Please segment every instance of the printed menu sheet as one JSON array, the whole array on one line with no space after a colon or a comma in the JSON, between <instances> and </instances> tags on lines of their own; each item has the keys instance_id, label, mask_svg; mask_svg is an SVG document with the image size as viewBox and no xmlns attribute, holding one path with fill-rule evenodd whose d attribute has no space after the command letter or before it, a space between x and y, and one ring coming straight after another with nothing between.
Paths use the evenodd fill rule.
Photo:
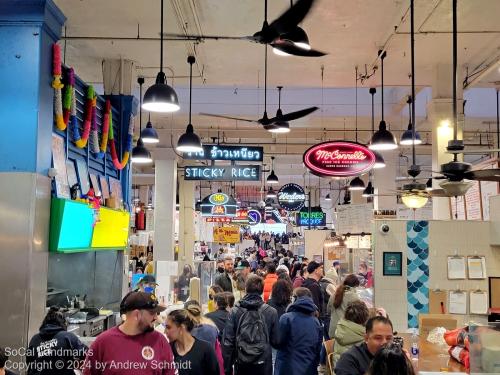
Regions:
<instances>
[{"instance_id":1,"label":"printed menu sheet","mask_svg":"<svg viewBox=\"0 0 500 375\"><path fill-rule=\"evenodd\" d=\"M467 312L467 293L464 291L450 291L449 294L449 313L454 314L466 314Z\"/></svg>"},{"instance_id":2,"label":"printed menu sheet","mask_svg":"<svg viewBox=\"0 0 500 375\"><path fill-rule=\"evenodd\" d=\"M465 257L461 256L449 256L447 261L448 265L448 279L465 279L466 277L466 264Z\"/></svg>"},{"instance_id":3,"label":"printed menu sheet","mask_svg":"<svg viewBox=\"0 0 500 375\"><path fill-rule=\"evenodd\" d=\"M465 196L465 201L467 220L482 220L481 203L481 197L479 181L472 181L473 185L470 187Z\"/></svg>"},{"instance_id":4,"label":"printed menu sheet","mask_svg":"<svg viewBox=\"0 0 500 375\"><path fill-rule=\"evenodd\" d=\"M482 279L486 278L486 272L485 257L483 256L470 256L472 257L468 257L468 267L469 279Z\"/></svg>"},{"instance_id":5,"label":"printed menu sheet","mask_svg":"<svg viewBox=\"0 0 500 375\"><path fill-rule=\"evenodd\" d=\"M469 308L470 314L483 314L483 315L488 313L488 295L486 291L482 291L478 290L479 291L471 291L469 299Z\"/></svg>"}]
</instances>

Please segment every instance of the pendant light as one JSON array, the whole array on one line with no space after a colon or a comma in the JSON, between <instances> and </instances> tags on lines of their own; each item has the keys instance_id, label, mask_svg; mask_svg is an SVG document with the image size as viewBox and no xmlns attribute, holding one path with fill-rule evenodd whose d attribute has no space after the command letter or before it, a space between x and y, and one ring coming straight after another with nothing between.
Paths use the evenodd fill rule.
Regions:
<instances>
[{"instance_id":1,"label":"pendant light","mask_svg":"<svg viewBox=\"0 0 500 375\"><path fill-rule=\"evenodd\" d=\"M275 157L273 155L271 158L272 165L272 169L271 172L267 178L266 180L268 184L278 184L279 182L278 176L275 174L274 167L274 161Z\"/></svg>"},{"instance_id":2,"label":"pendant light","mask_svg":"<svg viewBox=\"0 0 500 375\"><path fill-rule=\"evenodd\" d=\"M418 145L422 143L421 135L417 132L415 132L415 139L413 139L413 135L412 114L412 96L409 96L407 102L407 103L409 107L409 122L407 130L403 132L400 142L401 145L414 145L412 144Z\"/></svg>"},{"instance_id":3,"label":"pendant light","mask_svg":"<svg viewBox=\"0 0 500 375\"><path fill-rule=\"evenodd\" d=\"M411 130L412 132L412 164L408 173L412 170L416 172L413 176L415 178L418 174L420 167L416 165L416 154L415 147L416 133L415 94L415 68L414 45L414 0L410 0L410 20L411 30L410 34L411 36L410 40L411 48L411 81L412 79L411 88L412 92L411 97L411 106L410 121L413 125ZM403 190L407 190L409 192L403 194L401 198L402 201L405 206L414 210L425 206L428 200L427 190L428 184L417 183L415 179L411 183L403 186Z\"/></svg>"},{"instance_id":4,"label":"pendant light","mask_svg":"<svg viewBox=\"0 0 500 375\"><path fill-rule=\"evenodd\" d=\"M186 129L186 132L180 136L177 144L176 149L179 152L199 152L203 151L203 149L201 141L197 134L194 131L193 125L191 124L192 112L192 66L195 61L195 56L188 56L187 62L190 64L190 73L189 96L189 122Z\"/></svg>"},{"instance_id":5,"label":"pendant light","mask_svg":"<svg viewBox=\"0 0 500 375\"><path fill-rule=\"evenodd\" d=\"M372 136L373 136L375 132L374 127L374 96L376 92L376 88L373 87L369 89L369 92L371 96L371 114ZM372 150L375 156L375 163L373 167L375 169L380 169L385 167L386 166L385 161L382 156L378 151Z\"/></svg>"},{"instance_id":6,"label":"pendant light","mask_svg":"<svg viewBox=\"0 0 500 375\"><path fill-rule=\"evenodd\" d=\"M374 189L373 185L371 181L369 181L365 189L363 190L362 197L369 198L367 197L372 197L374 194Z\"/></svg>"},{"instance_id":7,"label":"pendant light","mask_svg":"<svg viewBox=\"0 0 500 375\"><path fill-rule=\"evenodd\" d=\"M161 43L160 50L160 71L157 75L155 84L148 88L144 96L144 102L142 106L145 110L156 112L174 112L180 109L177 94L173 88L166 83L166 76L163 70L163 39L164 35L163 30L163 16L164 0L161 0L161 9L160 20L161 25L160 38Z\"/></svg>"},{"instance_id":8,"label":"pendant light","mask_svg":"<svg viewBox=\"0 0 500 375\"><path fill-rule=\"evenodd\" d=\"M356 178L352 179L349 185L348 190L353 191L358 191L363 190L365 189L365 185L363 181L360 177L354 177Z\"/></svg>"},{"instance_id":9,"label":"pendant light","mask_svg":"<svg viewBox=\"0 0 500 375\"><path fill-rule=\"evenodd\" d=\"M310 50L311 48L308 37L305 31L301 27L297 26L295 28L288 32L284 34L280 35L280 39L293 43L295 46L305 50ZM277 55L282 56L289 56L291 55L276 48L273 48L273 52ZM294 6L293 5L293 0L290 0L290 7Z\"/></svg>"},{"instance_id":10,"label":"pendant light","mask_svg":"<svg viewBox=\"0 0 500 375\"><path fill-rule=\"evenodd\" d=\"M331 201L331 197L329 192L331 191L331 182L329 182L329 191L325 197L325 201Z\"/></svg>"},{"instance_id":11,"label":"pendant light","mask_svg":"<svg viewBox=\"0 0 500 375\"><path fill-rule=\"evenodd\" d=\"M277 196L277 195L273 188L271 187L269 187L269 188L266 195L267 198L276 198Z\"/></svg>"},{"instance_id":12,"label":"pendant light","mask_svg":"<svg viewBox=\"0 0 500 375\"><path fill-rule=\"evenodd\" d=\"M151 120L151 116L149 112L149 117L145 129L143 129L141 133L141 137L144 143L148 143L152 144L159 143L159 138L157 132L152 125Z\"/></svg>"},{"instance_id":13,"label":"pendant light","mask_svg":"<svg viewBox=\"0 0 500 375\"><path fill-rule=\"evenodd\" d=\"M387 130L387 125L384 119L384 60L386 56L386 52L384 51L379 53L381 61L381 110L382 118L379 124L379 130L374 133L371 140L369 147L372 150L377 150L379 151L396 149L398 147L394 136L391 132Z\"/></svg>"},{"instance_id":14,"label":"pendant light","mask_svg":"<svg viewBox=\"0 0 500 375\"><path fill-rule=\"evenodd\" d=\"M151 154L144 145L143 141L141 137L137 140L137 144L132 151L132 155L131 159L133 163L142 164L146 164L152 162ZM139 126L140 124L139 134L143 133L142 132L142 108L140 104L139 109ZM142 99L142 86L144 82L144 78L139 76L138 81L140 88L140 102Z\"/></svg>"}]
</instances>

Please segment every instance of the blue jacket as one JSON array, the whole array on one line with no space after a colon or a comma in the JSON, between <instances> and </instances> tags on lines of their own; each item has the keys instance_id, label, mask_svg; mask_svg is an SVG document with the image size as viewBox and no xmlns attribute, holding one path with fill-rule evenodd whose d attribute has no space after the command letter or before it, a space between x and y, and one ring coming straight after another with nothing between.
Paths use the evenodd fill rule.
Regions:
<instances>
[{"instance_id":1,"label":"blue jacket","mask_svg":"<svg viewBox=\"0 0 500 375\"><path fill-rule=\"evenodd\" d=\"M316 375L319 362L322 342L322 329L320 321L312 314L318 310L311 297L299 297L288 309L286 313L281 316L279 323L279 337L278 350L275 365L275 375Z\"/></svg>"}]
</instances>

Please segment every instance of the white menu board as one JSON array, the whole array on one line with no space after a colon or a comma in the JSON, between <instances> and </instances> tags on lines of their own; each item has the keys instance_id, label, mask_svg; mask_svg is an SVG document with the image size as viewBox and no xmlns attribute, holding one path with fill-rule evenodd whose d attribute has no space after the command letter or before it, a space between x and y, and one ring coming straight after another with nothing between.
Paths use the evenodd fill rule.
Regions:
<instances>
[{"instance_id":1,"label":"white menu board","mask_svg":"<svg viewBox=\"0 0 500 375\"><path fill-rule=\"evenodd\" d=\"M498 183L496 182L485 181L481 181L481 200L483 212L483 220L490 220L489 203L489 197L493 196L498 194Z\"/></svg>"},{"instance_id":2,"label":"white menu board","mask_svg":"<svg viewBox=\"0 0 500 375\"><path fill-rule=\"evenodd\" d=\"M481 196L480 192L479 181L472 181L473 185L470 187L465 196L465 200L466 214L467 220L482 220L481 203Z\"/></svg>"},{"instance_id":3,"label":"white menu board","mask_svg":"<svg viewBox=\"0 0 500 375\"><path fill-rule=\"evenodd\" d=\"M370 233L373 215L373 209L371 204L359 204L355 205L337 206L337 217L336 224L337 222L336 230L337 234L356 233L362 233L360 232Z\"/></svg>"},{"instance_id":4,"label":"white menu board","mask_svg":"<svg viewBox=\"0 0 500 375\"><path fill-rule=\"evenodd\" d=\"M56 169L57 173L55 177L55 183L56 193L57 197L63 198L70 199L70 187L68 181L67 171L66 166L66 162L65 143L63 137L52 133L52 153L53 167Z\"/></svg>"}]
</instances>

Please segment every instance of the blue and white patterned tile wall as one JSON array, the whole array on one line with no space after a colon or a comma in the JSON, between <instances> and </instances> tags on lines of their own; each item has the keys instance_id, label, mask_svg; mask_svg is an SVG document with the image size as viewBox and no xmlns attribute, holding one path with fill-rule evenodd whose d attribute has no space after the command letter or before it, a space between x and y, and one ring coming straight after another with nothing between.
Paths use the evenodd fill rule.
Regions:
<instances>
[{"instance_id":1,"label":"blue and white patterned tile wall","mask_svg":"<svg viewBox=\"0 0 500 375\"><path fill-rule=\"evenodd\" d=\"M408 321L408 328L418 328L418 317L419 313L428 313L429 307L429 221L407 221L407 281Z\"/></svg>"}]
</instances>

